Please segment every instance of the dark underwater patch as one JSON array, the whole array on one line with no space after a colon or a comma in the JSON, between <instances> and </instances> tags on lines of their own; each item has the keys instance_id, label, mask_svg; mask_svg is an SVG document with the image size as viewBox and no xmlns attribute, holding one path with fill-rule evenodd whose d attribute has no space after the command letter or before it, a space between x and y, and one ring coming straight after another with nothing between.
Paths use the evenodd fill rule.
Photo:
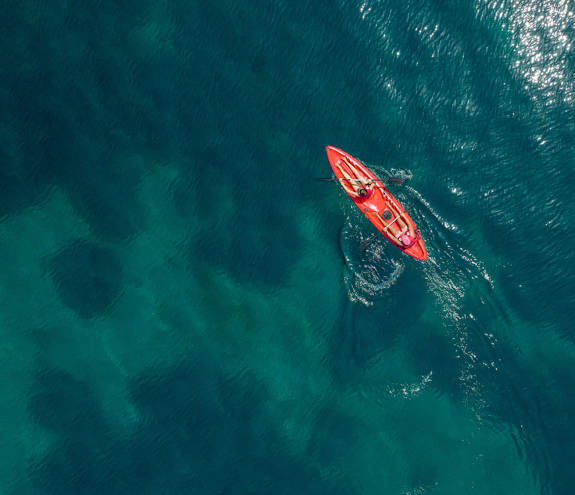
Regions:
<instances>
[{"instance_id":1,"label":"dark underwater patch","mask_svg":"<svg viewBox=\"0 0 575 495\"><path fill-rule=\"evenodd\" d=\"M49 367L38 370L28 407L31 414L42 427L59 435L69 435L72 430L76 442L89 443L94 442L98 435L104 434L105 428L103 422L98 414L94 414L98 409L97 402L88 384L61 369L53 367Z\"/></svg>"},{"instance_id":2,"label":"dark underwater patch","mask_svg":"<svg viewBox=\"0 0 575 495\"><path fill-rule=\"evenodd\" d=\"M421 272L411 269L406 269L393 286L387 289L383 297L378 297L377 304L367 307L360 304L353 304L346 308L345 315L340 318L340 323L334 331L335 336L332 340L332 351L335 357L331 361L336 376L346 382L354 379L353 369L360 369L371 359L395 345L397 340L401 336L408 337L416 326L425 306L425 292L421 289L424 285ZM390 245L388 249L396 249Z\"/></svg>"},{"instance_id":3,"label":"dark underwater patch","mask_svg":"<svg viewBox=\"0 0 575 495\"><path fill-rule=\"evenodd\" d=\"M338 483L325 480L306 456L300 458L289 453L267 410L269 394L255 376L248 372L237 379L224 376L208 359L191 359L177 368L153 369L132 381L130 388L132 399L144 417L132 434L117 430L108 423L89 386L61 370L46 369L37 375L31 394L30 413L36 422L58 436L49 453L32 465L32 477L40 493L50 494L77 493L92 494L159 493L182 494L197 493L256 494L347 494L354 493L345 481Z\"/></svg>"},{"instance_id":4,"label":"dark underwater patch","mask_svg":"<svg viewBox=\"0 0 575 495\"><path fill-rule=\"evenodd\" d=\"M422 328L414 335L410 336L408 343L409 354L412 359L412 363L418 375L425 375L432 372L432 385L447 393L453 398L461 398L462 391L460 379L462 362L458 357L454 341L442 333L444 329Z\"/></svg>"},{"instance_id":5,"label":"dark underwater patch","mask_svg":"<svg viewBox=\"0 0 575 495\"><path fill-rule=\"evenodd\" d=\"M77 240L61 249L48 263L50 274L57 288L61 301L68 307L73 310L82 318L91 318L99 316L105 313L120 294L122 282L122 265L112 251L92 244L85 240Z\"/></svg>"}]
</instances>

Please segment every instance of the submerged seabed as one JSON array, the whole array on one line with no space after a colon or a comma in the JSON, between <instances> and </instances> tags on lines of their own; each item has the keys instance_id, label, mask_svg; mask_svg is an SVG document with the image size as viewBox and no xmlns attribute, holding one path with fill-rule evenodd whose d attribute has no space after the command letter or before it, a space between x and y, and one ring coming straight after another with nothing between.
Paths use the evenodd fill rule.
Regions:
<instances>
[{"instance_id":1,"label":"submerged seabed","mask_svg":"<svg viewBox=\"0 0 575 495\"><path fill-rule=\"evenodd\" d=\"M575 481L574 389L573 266L575 84L573 57L575 10L563 0L472 1L256 2L138 2L117 4L16 3L5 8L2 91L4 106L0 209L0 311L3 347L0 485L6 493L409 494L570 494ZM336 185L311 180L331 174L323 146L335 145L370 163L413 172L410 184L393 190L419 226L428 248L429 261L418 264L385 241L373 228Z\"/></svg>"}]
</instances>

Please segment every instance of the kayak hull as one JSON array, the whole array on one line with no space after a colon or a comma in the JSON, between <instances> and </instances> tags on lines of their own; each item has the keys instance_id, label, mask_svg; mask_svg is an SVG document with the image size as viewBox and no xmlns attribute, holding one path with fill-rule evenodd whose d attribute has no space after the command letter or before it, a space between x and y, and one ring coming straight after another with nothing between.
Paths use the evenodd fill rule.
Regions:
<instances>
[{"instance_id":1,"label":"kayak hull","mask_svg":"<svg viewBox=\"0 0 575 495\"><path fill-rule=\"evenodd\" d=\"M419 232L414 222L394 196L389 191L373 172L368 169L362 162L345 152L333 146L327 146L326 150L329 161L334 173L338 179L344 179L343 175L336 164L342 165L342 159L348 160L363 174L364 178L375 181L374 191L365 199L357 197L346 190L350 198L377 229L385 237L396 247L401 251L415 259L423 261L427 259L427 250ZM408 247L398 245L394 233L398 228L393 225L394 217L387 224L380 215L387 209L392 211L393 215L401 216L401 221L405 222L415 234L415 242Z\"/></svg>"}]
</instances>

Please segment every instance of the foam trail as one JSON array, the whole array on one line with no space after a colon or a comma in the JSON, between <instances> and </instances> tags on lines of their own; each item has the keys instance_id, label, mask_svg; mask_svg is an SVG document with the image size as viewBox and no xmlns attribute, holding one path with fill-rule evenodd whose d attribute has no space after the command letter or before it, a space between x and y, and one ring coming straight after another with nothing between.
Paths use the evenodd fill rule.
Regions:
<instances>
[{"instance_id":1,"label":"foam trail","mask_svg":"<svg viewBox=\"0 0 575 495\"><path fill-rule=\"evenodd\" d=\"M386 292L395 284L405 269L404 263L393 258L386 240L382 237L364 234L358 222L352 221L351 212L347 218L346 224L341 232L340 241L341 248L345 258L347 270L344 276L349 299L354 302L360 302L367 306L373 305L375 301L383 297Z\"/></svg>"}]
</instances>

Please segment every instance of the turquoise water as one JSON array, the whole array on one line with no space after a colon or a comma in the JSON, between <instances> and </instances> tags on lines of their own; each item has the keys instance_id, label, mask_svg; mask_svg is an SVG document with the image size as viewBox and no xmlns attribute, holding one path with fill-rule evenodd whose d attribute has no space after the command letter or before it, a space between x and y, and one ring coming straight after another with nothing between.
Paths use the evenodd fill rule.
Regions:
<instances>
[{"instance_id":1,"label":"turquoise water","mask_svg":"<svg viewBox=\"0 0 575 495\"><path fill-rule=\"evenodd\" d=\"M0 213L2 368L1 488L5 494L189 494L572 494L575 481L574 374L575 354L573 270L575 103L575 11L569 1L340 0L332 3L275 1L151 2L143 0L109 4L17 2L4 8L1 97L3 102ZM409 184L392 189L417 223L430 253L424 264L407 257L378 235L337 185L312 180L332 174L323 147L337 145L382 172L384 168L413 173Z\"/></svg>"}]
</instances>

